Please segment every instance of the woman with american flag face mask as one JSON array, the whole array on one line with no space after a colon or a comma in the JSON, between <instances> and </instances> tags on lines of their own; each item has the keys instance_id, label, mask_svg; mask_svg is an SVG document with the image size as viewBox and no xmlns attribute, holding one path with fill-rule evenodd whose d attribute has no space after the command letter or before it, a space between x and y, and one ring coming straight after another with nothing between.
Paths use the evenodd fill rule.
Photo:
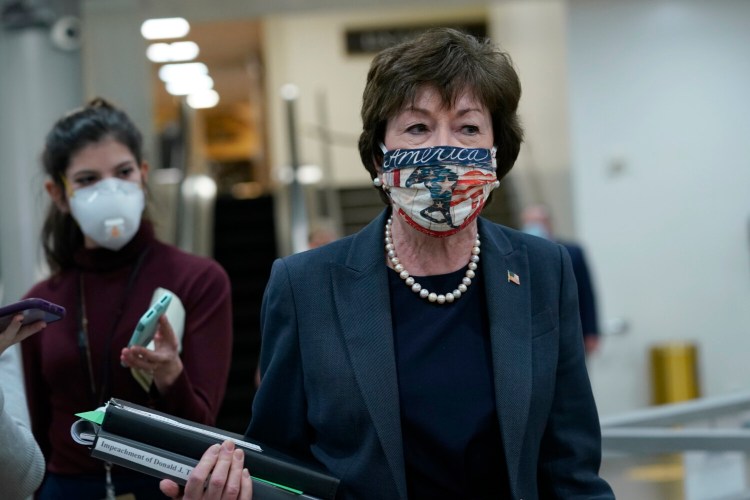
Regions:
<instances>
[{"instance_id":1,"label":"woman with american flag face mask","mask_svg":"<svg viewBox=\"0 0 750 500\"><path fill-rule=\"evenodd\" d=\"M584 360L574 278L568 255L561 246L487 221L478 216L490 193L515 162L523 137L516 112L522 89L509 57L489 43L450 29L438 28L379 53L372 62L363 96L360 156L387 207L362 231L324 246L275 261L265 295L262 314L261 380L247 437L316 462L341 480L338 499L614 498L610 487L598 474L601 453L599 423ZM227 498L251 495L231 445L206 453L188 480L184 498ZM176 484L163 481L162 491L176 496Z\"/></svg>"}]
</instances>

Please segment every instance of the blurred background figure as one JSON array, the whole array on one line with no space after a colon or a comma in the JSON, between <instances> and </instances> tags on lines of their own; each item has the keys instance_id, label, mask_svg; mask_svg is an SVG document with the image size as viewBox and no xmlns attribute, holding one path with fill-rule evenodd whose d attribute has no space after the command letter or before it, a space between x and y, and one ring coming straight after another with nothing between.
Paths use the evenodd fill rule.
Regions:
<instances>
[{"instance_id":1,"label":"blurred background figure","mask_svg":"<svg viewBox=\"0 0 750 500\"><path fill-rule=\"evenodd\" d=\"M521 214L522 228L524 232L550 240L556 241L565 247L570 255L577 284L579 301L579 307L586 354L592 354L598 347L600 339L595 294L590 272L582 246L572 241L557 239L554 235L550 210L545 204L535 204L525 208Z\"/></svg>"},{"instance_id":2,"label":"blurred background figure","mask_svg":"<svg viewBox=\"0 0 750 500\"><path fill-rule=\"evenodd\" d=\"M25 498L33 493L41 483L44 475L45 464L43 455L31 432L20 362L20 353L16 344L25 338L39 331L46 325L42 321L21 327L22 315L17 315L4 331L0 331L0 444L0 489L3 498L13 500Z\"/></svg>"},{"instance_id":3,"label":"blurred background figure","mask_svg":"<svg viewBox=\"0 0 750 500\"><path fill-rule=\"evenodd\" d=\"M339 239L340 235L331 224L320 224L312 229L309 234L308 243L310 249L319 247Z\"/></svg>"}]
</instances>

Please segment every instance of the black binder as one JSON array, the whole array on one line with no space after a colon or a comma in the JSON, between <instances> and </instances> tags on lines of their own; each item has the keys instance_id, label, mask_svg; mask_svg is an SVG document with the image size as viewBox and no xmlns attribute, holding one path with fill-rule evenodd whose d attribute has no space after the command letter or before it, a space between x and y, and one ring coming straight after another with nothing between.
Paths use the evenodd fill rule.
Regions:
<instances>
[{"instance_id":1,"label":"black binder","mask_svg":"<svg viewBox=\"0 0 750 500\"><path fill-rule=\"evenodd\" d=\"M159 477L172 479L184 485L187 473L173 474L169 467L153 467L146 461L136 459L139 454L149 453L153 456L161 457L163 463L176 463L175 467L193 468L208 447L228 439L234 440L236 447L245 451L245 465L253 477L254 499L309 498L334 500L340 481L317 466L294 458L271 449L259 443L245 440L244 436L186 420L114 398L107 403L103 420L92 450L92 456ZM126 451L115 450L118 445ZM104 443L112 444L108 449Z\"/></svg>"},{"instance_id":2,"label":"black binder","mask_svg":"<svg viewBox=\"0 0 750 500\"><path fill-rule=\"evenodd\" d=\"M170 479L181 485L186 483L185 476L197 465L198 460L176 454L135 441L115 435L111 435L105 431L99 430L90 456L157 477ZM280 486L269 483L253 477L253 499L258 500L319 500L315 497L290 491Z\"/></svg>"}]
</instances>

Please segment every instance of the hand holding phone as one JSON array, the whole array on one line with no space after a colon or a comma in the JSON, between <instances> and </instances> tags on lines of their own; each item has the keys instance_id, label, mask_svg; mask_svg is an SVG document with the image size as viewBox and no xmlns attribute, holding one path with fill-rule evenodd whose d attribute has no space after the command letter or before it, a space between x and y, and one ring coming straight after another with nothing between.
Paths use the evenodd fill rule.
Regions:
<instances>
[{"instance_id":1,"label":"hand holding phone","mask_svg":"<svg viewBox=\"0 0 750 500\"><path fill-rule=\"evenodd\" d=\"M153 303L140 319L136 326L127 347L138 345L145 347L152 341L157 329L159 318L165 313L171 301L173 296L171 292L165 292L158 300Z\"/></svg>"},{"instance_id":2,"label":"hand holding phone","mask_svg":"<svg viewBox=\"0 0 750 500\"><path fill-rule=\"evenodd\" d=\"M24 326L41 320L48 324L63 318L65 314L65 308L42 299L36 298L28 298L0 308L0 333L2 333L10 324L14 316L21 313L23 316L22 326Z\"/></svg>"},{"instance_id":3,"label":"hand holding phone","mask_svg":"<svg viewBox=\"0 0 750 500\"><path fill-rule=\"evenodd\" d=\"M65 308L40 299L27 299L0 308L0 355L9 347L40 331L41 325L61 319L65 313ZM19 315L23 317L20 323L13 324L13 319Z\"/></svg>"}]
</instances>

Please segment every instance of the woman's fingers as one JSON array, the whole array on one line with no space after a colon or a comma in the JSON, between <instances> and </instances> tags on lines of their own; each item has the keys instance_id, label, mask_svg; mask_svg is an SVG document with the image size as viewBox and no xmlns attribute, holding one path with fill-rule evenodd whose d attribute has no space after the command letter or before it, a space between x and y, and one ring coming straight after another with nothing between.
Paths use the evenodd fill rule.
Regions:
<instances>
[{"instance_id":1,"label":"woman's fingers","mask_svg":"<svg viewBox=\"0 0 750 500\"><path fill-rule=\"evenodd\" d=\"M214 468L209 479L207 488L205 498L210 499L221 499L228 481L234 460L235 446L232 441L226 440L222 445Z\"/></svg>"},{"instance_id":2,"label":"woman's fingers","mask_svg":"<svg viewBox=\"0 0 750 500\"><path fill-rule=\"evenodd\" d=\"M249 472L244 467L244 451L235 448L234 442L228 440L219 445L213 445L206 451L199 462L190 474L184 490L183 500L250 500L252 496L252 484ZM166 495L176 499L179 495L179 488L173 481L163 480L160 484L160 490Z\"/></svg>"},{"instance_id":3,"label":"woman's fingers","mask_svg":"<svg viewBox=\"0 0 750 500\"><path fill-rule=\"evenodd\" d=\"M21 327L22 315L17 315L12 318L10 322L4 331L0 332L0 353L4 352L6 349L15 343L15 338L18 332Z\"/></svg>"},{"instance_id":4,"label":"woman's fingers","mask_svg":"<svg viewBox=\"0 0 750 500\"><path fill-rule=\"evenodd\" d=\"M225 487L224 488L222 500L234 500L239 498L242 490L242 479L244 467L244 452L240 449L235 449L232 456L231 466Z\"/></svg>"},{"instance_id":5,"label":"woman's fingers","mask_svg":"<svg viewBox=\"0 0 750 500\"><path fill-rule=\"evenodd\" d=\"M16 335L16 341L19 342L32 335L44 329L48 325L43 321L37 321L31 324L22 326Z\"/></svg>"},{"instance_id":6,"label":"woman's fingers","mask_svg":"<svg viewBox=\"0 0 750 500\"><path fill-rule=\"evenodd\" d=\"M221 445L215 444L208 448L201 458L199 462L190 474L184 492L184 500L195 500L203 498L206 482L211 476L220 455Z\"/></svg>"},{"instance_id":7,"label":"woman's fingers","mask_svg":"<svg viewBox=\"0 0 750 500\"><path fill-rule=\"evenodd\" d=\"M159 319L159 325L155 339L155 343L158 349L162 345L169 347L176 351L178 346L178 342L173 329L166 316L167 315L162 315Z\"/></svg>"},{"instance_id":8,"label":"woman's fingers","mask_svg":"<svg viewBox=\"0 0 750 500\"><path fill-rule=\"evenodd\" d=\"M140 369L146 371L154 371L161 365L173 362L179 355L178 350L178 341L170 324L165 315L159 317L159 326L154 338L155 349L153 350L138 345L122 349L120 357L122 363L127 366Z\"/></svg>"},{"instance_id":9,"label":"woman's fingers","mask_svg":"<svg viewBox=\"0 0 750 500\"><path fill-rule=\"evenodd\" d=\"M4 331L0 332L0 354L9 347L40 331L46 327L46 323L43 321L39 321L26 325L22 326L23 316L19 314L13 317L11 321Z\"/></svg>"},{"instance_id":10,"label":"woman's fingers","mask_svg":"<svg viewBox=\"0 0 750 500\"><path fill-rule=\"evenodd\" d=\"M241 481L241 485L240 500L252 500L252 480L248 469L244 468L243 467Z\"/></svg>"},{"instance_id":11,"label":"woman's fingers","mask_svg":"<svg viewBox=\"0 0 750 500\"><path fill-rule=\"evenodd\" d=\"M151 360L151 354L148 349L138 346L129 347L122 348L120 359L123 364L129 367L136 368L149 372L155 370L155 362Z\"/></svg>"},{"instance_id":12,"label":"woman's fingers","mask_svg":"<svg viewBox=\"0 0 750 500\"><path fill-rule=\"evenodd\" d=\"M6 336L12 338L16 335L19 330L20 330L23 318L24 315L18 314L13 317L4 331L0 332L0 335Z\"/></svg>"},{"instance_id":13,"label":"woman's fingers","mask_svg":"<svg viewBox=\"0 0 750 500\"><path fill-rule=\"evenodd\" d=\"M161 492L166 496L170 498L175 499L181 498L179 485L173 481L168 479L164 479L160 481L159 487Z\"/></svg>"}]
</instances>

